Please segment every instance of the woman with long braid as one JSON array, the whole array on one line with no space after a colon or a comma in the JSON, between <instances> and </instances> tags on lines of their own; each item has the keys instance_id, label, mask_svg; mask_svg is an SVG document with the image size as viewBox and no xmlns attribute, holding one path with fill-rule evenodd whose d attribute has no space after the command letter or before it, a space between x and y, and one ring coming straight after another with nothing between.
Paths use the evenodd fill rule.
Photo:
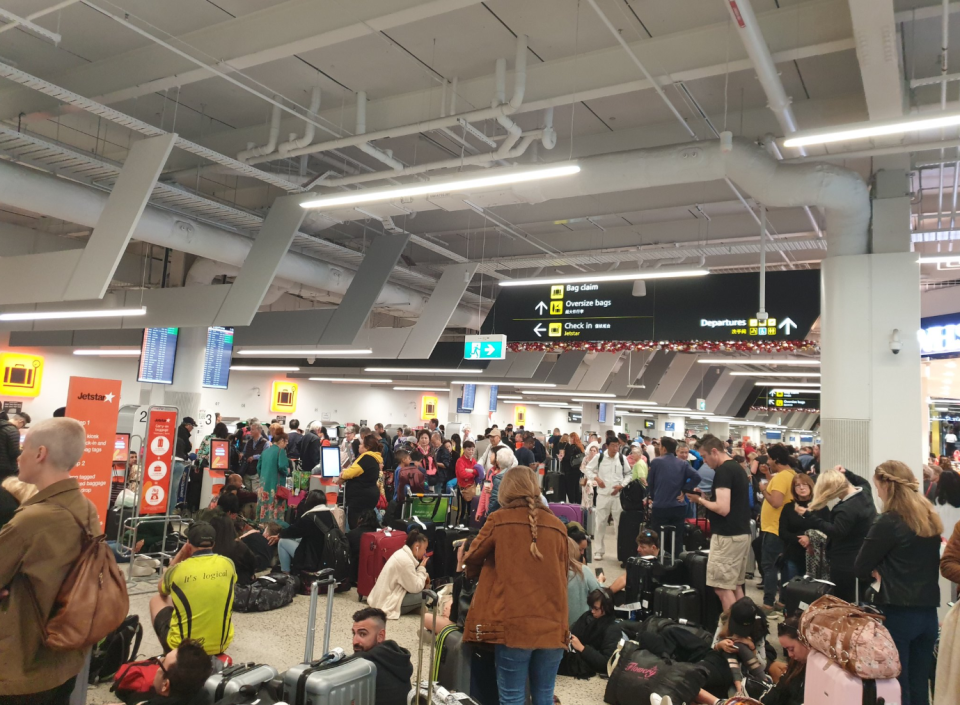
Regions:
<instances>
[{"instance_id":1,"label":"woman with long braid","mask_svg":"<svg viewBox=\"0 0 960 705\"><path fill-rule=\"evenodd\" d=\"M889 460L876 467L873 481L882 504L882 512L870 529L856 559L855 570L860 581L879 580L879 587L875 602L886 618L884 623L897 647L902 668L900 678L902 705L928 705L928 686L933 667L933 649L938 633L937 609L941 600L938 582L942 523L930 502L919 493L919 484L910 468L902 462Z\"/></svg>"},{"instance_id":2,"label":"woman with long braid","mask_svg":"<svg viewBox=\"0 0 960 705\"><path fill-rule=\"evenodd\" d=\"M465 641L494 645L500 704L505 705L523 705L528 678L534 705L552 705L555 680L564 649L568 643L567 577L568 544L565 526L541 503L538 476L527 466L516 466L503 475L498 494L500 509L490 515L465 558L467 578L480 578L467 618L463 637Z\"/></svg>"}]
</instances>

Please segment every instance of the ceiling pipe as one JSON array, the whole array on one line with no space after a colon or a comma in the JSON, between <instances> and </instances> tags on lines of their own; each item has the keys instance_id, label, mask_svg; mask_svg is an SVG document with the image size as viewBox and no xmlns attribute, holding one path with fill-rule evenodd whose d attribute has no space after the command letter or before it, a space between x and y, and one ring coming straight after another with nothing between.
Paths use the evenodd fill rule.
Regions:
<instances>
[{"instance_id":1,"label":"ceiling pipe","mask_svg":"<svg viewBox=\"0 0 960 705\"><path fill-rule=\"evenodd\" d=\"M276 148L280 131L280 124L281 112L279 107L274 105L272 109L269 131L269 135L267 143L261 146L256 146L240 152L237 156L237 160L243 162L247 163L250 158L272 153Z\"/></svg>"},{"instance_id":2,"label":"ceiling pipe","mask_svg":"<svg viewBox=\"0 0 960 705\"><path fill-rule=\"evenodd\" d=\"M392 157L391 153L381 150L367 142L362 142L356 145L360 150L384 164L388 166L396 172L401 172L406 167L403 163ZM356 113L356 135L363 135L366 131L366 104L367 100L365 91L359 91L357 94Z\"/></svg>"},{"instance_id":3,"label":"ceiling pipe","mask_svg":"<svg viewBox=\"0 0 960 705\"><path fill-rule=\"evenodd\" d=\"M292 136L289 141L280 144L276 153L281 157L286 157L289 150L300 148L309 145L313 140L315 135L316 127L312 122L306 123L303 136L299 138ZM321 103L321 92L319 86L314 86L311 97L309 109L309 114L316 119Z\"/></svg>"},{"instance_id":4,"label":"ceiling pipe","mask_svg":"<svg viewBox=\"0 0 960 705\"><path fill-rule=\"evenodd\" d=\"M456 127L461 119L470 122L492 119L517 112L523 100L526 81L526 35L520 35L517 39L518 50L516 55L521 58L521 70L518 75L515 66L514 92L510 100L494 107L475 110L459 114L452 114L447 116L359 135L360 134L310 145L291 151L287 156L297 156L358 145L362 143L432 131L445 127ZM257 163L268 160L260 156L250 163ZM522 45L524 52L519 51Z\"/></svg>"}]
</instances>

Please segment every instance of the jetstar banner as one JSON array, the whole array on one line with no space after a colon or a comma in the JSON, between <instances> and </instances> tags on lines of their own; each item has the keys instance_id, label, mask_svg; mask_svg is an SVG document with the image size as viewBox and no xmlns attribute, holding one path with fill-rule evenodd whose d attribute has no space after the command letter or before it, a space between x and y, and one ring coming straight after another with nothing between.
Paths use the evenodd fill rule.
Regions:
<instances>
[{"instance_id":1,"label":"jetstar banner","mask_svg":"<svg viewBox=\"0 0 960 705\"><path fill-rule=\"evenodd\" d=\"M165 513L168 505L177 425L177 411L173 409L152 409L148 416L146 441L143 464L140 515L157 514Z\"/></svg>"},{"instance_id":2,"label":"jetstar banner","mask_svg":"<svg viewBox=\"0 0 960 705\"><path fill-rule=\"evenodd\" d=\"M122 381L116 380L79 377L70 377L68 388L68 399L66 407L66 416L77 420L84 426L86 433L86 442L83 456L71 473L79 482L81 491L95 504L102 526L104 525L109 507L112 469Z\"/></svg>"}]
</instances>

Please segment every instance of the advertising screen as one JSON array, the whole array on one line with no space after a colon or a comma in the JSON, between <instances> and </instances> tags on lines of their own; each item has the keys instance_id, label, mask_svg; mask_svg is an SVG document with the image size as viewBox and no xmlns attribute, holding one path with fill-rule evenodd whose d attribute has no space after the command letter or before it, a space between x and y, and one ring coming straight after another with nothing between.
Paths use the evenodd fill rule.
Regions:
<instances>
[{"instance_id":1,"label":"advertising screen","mask_svg":"<svg viewBox=\"0 0 960 705\"><path fill-rule=\"evenodd\" d=\"M227 440L213 439L210 441L211 453L210 463L212 469L217 470L225 471L229 469L229 444Z\"/></svg>"}]
</instances>

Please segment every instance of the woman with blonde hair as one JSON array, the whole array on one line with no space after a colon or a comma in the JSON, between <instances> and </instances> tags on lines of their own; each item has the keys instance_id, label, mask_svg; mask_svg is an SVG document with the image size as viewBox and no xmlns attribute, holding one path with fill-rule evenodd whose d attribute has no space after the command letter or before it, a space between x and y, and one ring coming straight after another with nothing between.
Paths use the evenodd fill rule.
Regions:
<instances>
[{"instance_id":1,"label":"woman with blonde hair","mask_svg":"<svg viewBox=\"0 0 960 705\"><path fill-rule=\"evenodd\" d=\"M602 587L594 574L591 570L584 570L584 565L578 560L581 555L581 548L573 538L568 537L567 593L568 597L568 623L572 626L589 607L588 596L592 591Z\"/></svg>"},{"instance_id":2,"label":"woman with blonde hair","mask_svg":"<svg viewBox=\"0 0 960 705\"><path fill-rule=\"evenodd\" d=\"M900 461L888 460L875 469L873 481L883 506L881 515L870 528L855 562L855 573L862 582L874 579L880 582L875 602L885 616L884 623L896 645L901 663L900 683L902 705L925 705L929 704L928 687L934 666L933 651L938 632L937 609L940 603L940 592L938 584L942 522L933 507L919 492L920 485L909 467Z\"/></svg>"},{"instance_id":3,"label":"woman with blonde hair","mask_svg":"<svg viewBox=\"0 0 960 705\"><path fill-rule=\"evenodd\" d=\"M580 483L582 476L581 468L585 459L585 448L577 432L571 432L560 463L560 469L563 476L563 487L567 503L579 504L581 500L581 487Z\"/></svg>"},{"instance_id":4,"label":"woman with blonde hair","mask_svg":"<svg viewBox=\"0 0 960 705\"><path fill-rule=\"evenodd\" d=\"M808 507L796 507L795 512L804 517L809 528L819 530L827 536L826 556L829 564L831 581L835 583L834 595L849 602L858 602L856 575L853 566L861 546L876 516L876 512L868 481L839 466L822 472L816 482L812 501ZM830 513L826 516L816 510L824 508ZM865 590L867 585L861 582L860 589Z\"/></svg>"},{"instance_id":5,"label":"woman with blonde hair","mask_svg":"<svg viewBox=\"0 0 960 705\"><path fill-rule=\"evenodd\" d=\"M500 704L505 705L524 705L527 679L534 705L553 705L553 693L558 667L568 640L567 596L568 540L564 525L541 503L538 476L529 467L517 466L505 473L499 489L500 509L489 516L465 558L467 579L480 578L465 624L464 641L494 645Z\"/></svg>"}]
</instances>

